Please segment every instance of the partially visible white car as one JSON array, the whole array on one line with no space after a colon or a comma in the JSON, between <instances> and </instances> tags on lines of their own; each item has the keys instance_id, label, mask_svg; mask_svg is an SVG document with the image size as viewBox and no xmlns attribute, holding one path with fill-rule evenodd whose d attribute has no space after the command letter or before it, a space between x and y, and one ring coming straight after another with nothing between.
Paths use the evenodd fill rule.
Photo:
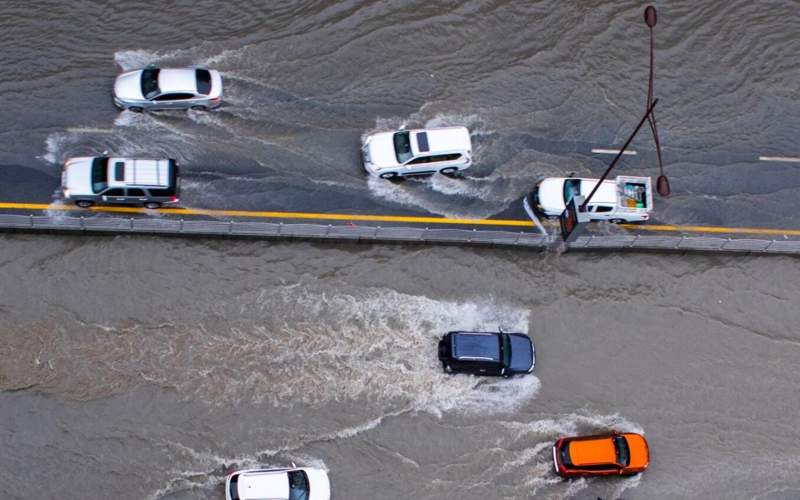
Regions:
<instances>
[{"instance_id":1,"label":"partially visible white car","mask_svg":"<svg viewBox=\"0 0 800 500\"><path fill-rule=\"evenodd\" d=\"M303 467L299 468L291 468L261 469L251 469L233 472L227 476L225 484L225 494L227 500L330 500L330 485L327 473L320 469Z\"/></svg>"},{"instance_id":2,"label":"partially visible white car","mask_svg":"<svg viewBox=\"0 0 800 500\"><path fill-rule=\"evenodd\" d=\"M469 132L466 127L444 127L440 128L405 130L378 133L368 136L362 145L362 152L364 167L372 175L387 179L416 175L422 175L436 173L451 174L470 167L472 163L472 152Z\"/></svg>"},{"instance_id":3,"label":"partially visible white car","mask_svg":"<svg viewBox=\"0 0 800 500\"><path fill-rule=\"evenodd\" d=\"M591 220L617 222L639 222L648 220L653 209L653 200L651 179L647 177L618 176L615 180L605 180L592 197L587 207ZM588 197L600 179L552 177L541 181L524 201L526 208L549 217L556 217L562 214L566 206L566 201L577 195Z\"/></svg>"}]
</instances>

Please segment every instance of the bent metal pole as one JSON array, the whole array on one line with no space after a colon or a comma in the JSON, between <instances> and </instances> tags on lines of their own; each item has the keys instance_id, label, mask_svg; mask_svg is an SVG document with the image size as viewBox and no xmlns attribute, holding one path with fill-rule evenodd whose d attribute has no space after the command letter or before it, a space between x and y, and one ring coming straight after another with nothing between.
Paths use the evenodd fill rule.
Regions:
<instances>
[{"instance_id":1,"label":"bent metal pole","mask_svg":"<svg viewBox=\"0 0 800 500\"><path fill-rule=\"evenodd\" d=\"M581 205L580 207L580 211L584 212L589 202L602 183L607 177L618 161L621 158L633 139L650 115L658 102L656 98L649 107L646 113L642 118L635 129L629 137L612 162L597 183L591 192Z\"/></svg>"}]
</instances>

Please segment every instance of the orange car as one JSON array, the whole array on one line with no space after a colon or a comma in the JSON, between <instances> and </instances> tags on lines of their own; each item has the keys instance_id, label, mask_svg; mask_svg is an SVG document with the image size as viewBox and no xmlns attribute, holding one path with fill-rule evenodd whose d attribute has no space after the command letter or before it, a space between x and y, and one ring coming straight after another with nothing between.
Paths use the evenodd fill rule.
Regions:
<instances>
[{"instance_id":1,"label":"orange car","mask_svg":"<svg viewBox=\"0 0 800 500\"><path fill-rule=\"evenodd\" d=\"M559 439L553 447L553 453L554 465L556 473L563 477L637 474L644 471L649 466L649 451L647 443L644 437L635 433L621 433L613 431L609 434L581 437L569 437Z\"/></svg>"}]
</instances>

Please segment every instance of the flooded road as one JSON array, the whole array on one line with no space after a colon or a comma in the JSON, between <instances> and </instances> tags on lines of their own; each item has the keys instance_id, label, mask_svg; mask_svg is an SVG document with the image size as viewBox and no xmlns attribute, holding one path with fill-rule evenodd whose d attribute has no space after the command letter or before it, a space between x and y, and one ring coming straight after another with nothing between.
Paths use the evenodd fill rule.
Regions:
<instances>
[{"instance_id":1,"label":"flooded road","mask_svg":"<svg viewBox=\"0 0 800 500\"><path fill-rule=\"evenodd\" d=\"M221 481L231 468L294 462L329 469L335 499L730 498L780 499L800 497L797 418L800 278L796 259L644 255L562 255L478 249L134 238L2 235L0 244L0 498L29 498L33 483L40 498L222 499ZM385 2L158 2L11 0L0 10L3 112L0 128L0 201L49 201L58 185L62 160L70 156L103 153L177 158L183 166L183 203L196 208L401 213L485 217L519 211L519 199L542 177L570 173L600 175L609 160L590 149L620 147L644 111L648 49L642 2ZM800 181L797 164L758 162L758 156L797 156L799 45L796 2L756 3L737 0L723 5L679 1L660 6L656 38L657 116L673 197L655 201L658 222L795 227ZM363 133L392 127L452 124L470 127L476 163L461 179L434 177L392 184L365 177L357 148ZM214 66L225 78L225 104L215 112L119 113L109 94L116 73L149 64ZM537 344L535 376L506 381L444 376L436 359L436 341L449 329L499 329L528 332ZM551 473L550 445L560 435L610 429L644 432L651 444L652 465L644 476L626 479L562 481ZM619 173L657 175L652 140L642 132Z\"/></svg>"},{"instance_id":2,"label":"flooded road","mask_svg":"<svg viewBox=\"0 0 800 500\"><path fill-rule=\"evenodd\" d=\"M800 269L792 258L726 258L646 255L545 255L483 249L326 245L137 238L2 236L0 350L3 498L15 498L33 480L45 499L69 491L68 497L163 498L221 498L223 477L230 468L296 462L329 469L336 499L550 498L628 498L754 498L774 490L800 492L796 416L800 335L790 326L798 322ZM552 474L550 447L559 435L611 428L645 432L652 449L652 466L641 478L563 481ZM505 380L443 375L435 355L438 337L450 329L498 329L528 332L536 341L538 360L534 376Z\"/></svg>"}]
</instances>

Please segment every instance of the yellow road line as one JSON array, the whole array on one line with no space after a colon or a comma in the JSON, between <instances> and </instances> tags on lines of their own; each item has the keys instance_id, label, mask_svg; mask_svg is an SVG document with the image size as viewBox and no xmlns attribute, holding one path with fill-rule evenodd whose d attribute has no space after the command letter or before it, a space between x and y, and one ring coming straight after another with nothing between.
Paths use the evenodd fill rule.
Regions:
<instances>
[{"instance_id":1,"label":"yellow road line","mask_svg":"<svg viewBox=\"0 0 800 500\"><path fill-rule=\"evenodd\" d=\"M156 210L161 213L179 215L204 215L214 217L245 217L283 219L328 220L344 221L395 222L422 224L475 225L495 226L533 227L533 222L524 220L481 219L432 217L377 215L293 212L262 211L218 210L183 208L168 208ZM86 210L70 205L22 203L0 203L0 209L56 210L65 211ZM97 212L128 213L148 213L145 209L134 207L103 207L91 207L89 210Z\"/></svg>"},{"instance_id":2,"label":"yellow road line","mask_svg":"<svg viewBox=\"0 0 800 500\"><path fill-rule=\"evenodd\" d=\"M790 236L800 236L800 230L794 229L751 228L743 227L698 226L694 225L666 225L644 224L640 225L632 224L620 224L627 229L645 231L677 232L698 233L733 234L742 234L765 235L779 236L783 235Z\"/></svg>"}]
</instances>

